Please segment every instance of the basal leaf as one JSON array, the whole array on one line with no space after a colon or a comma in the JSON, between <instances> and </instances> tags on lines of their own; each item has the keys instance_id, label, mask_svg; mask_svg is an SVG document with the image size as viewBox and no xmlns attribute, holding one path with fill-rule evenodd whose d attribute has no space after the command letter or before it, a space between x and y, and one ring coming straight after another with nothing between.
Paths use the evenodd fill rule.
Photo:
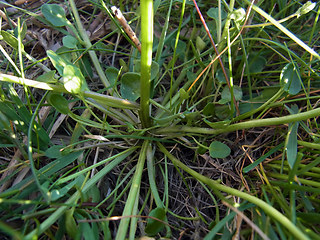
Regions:
<instances>
[{"instance_id":1,"label":"basal leaf","mask_svg":"<svg viewBox=\"0 0 320 240\"><path fill-rule=\"evenodd\" d=\"M163 230L164 226L164 223L162 221L165 221L166 217L166 213L164 209L159 207L154 209L150 212L149 216L153 218L148 218L147 220L147 224L145 230L146 233L150 236L154 236L158 233ZM159 221L157 220L156 219L160 219L161 221Z\"/></svg>"},{"instance_id":2,"label":"basal leaf","mask_svg":"<svg viewBox=\"0 0 320 240\"><path fill-rule=\"evenodd\" d=\"M68 36L64 36L62 40L64 46L70 49L75 49L77 47L78 41L76 38L70 35L66 35Z\"/></svg>"},{"instance_id":3,"label":"basal leaf","mask_svg":"<svg viewBox=\"0 0 320 240\"><path fill-rule=\"evenodd\" d=\"M96 235L91 227L89 222L81 222L79 225L80 228L79 229L81 232L81 234L84 240L89 240L96 239L96 236L99 236L99 232L96 233ZM82 216L80 218L82 221ZM83 219L85 219L84 217Z\"/></svg>"},{"instance_id":4,"label":"basal leaf","mask_svg":"<svg viewBox=\"0 0 320 240\"><path fill-rule=\"evenodd\" d=\"M205 41L199 36L197 36L196 41L196 47L199 52L202 52L206 46L207 45Z\"/></svg>"},{"instance_id":5,"label":"basal leaf","mask_svg":"<svg viewBox=\"0 0 320 240\"><path fill-rule=\"evenodd\" d=\"M185 42L181 40L178 40L178 43L176 49L176 56L178 56L182 58L183 58L186 52L186 50L187 46ZM174 38L171 42L171 46L173 50L175 47L175 40Z\"/></svg>"},{"instance_id":6,"label":"basal leaf","mask_svg":"<svg viewBox=\"0 0 320 240\"><path fill-rule=\"evenodd\" d=\"M219 15L219 8L215 8L214 7L210 8L207 12L207 15L211 18L212 18L216 21L218 21ZM222 9L221 14L221 18L222 20L226 18L227 17L227 13Z\"/></svg>"},{"instance_id":7,"label":"basal leaf","mask_svg":"<svg viewBox=\"0 0 320 240\"><path fill-rule=\"evenodd\" d=\"M70 111L68 106L68 102L62 95L55 93L49 93L47 97L47 101L58 111L63 114L68 114Z\"/></svg>"},{"instance_id":8,"label":"basal leaf","mask_svg":"<svg viewBox=\"0 0 320 240\"><path fill-rule=\"evenodd\" d=\"M153 80L155 79L159 72L159 64L157 62L153 61L152 62L151 67L151 71L150 75L151 73L150 79ZM140 73L141 69L141 61L139 60L135 60L134 63L134 72L139 73Z\"/></svg>"},{"instance_id":9,"label":"basal leaf","mask_svg":"<svg viewBox=\"0 0 320 240\"><path fill-rule=\"evenodd\" d=\"M151 74L150 79L151 81L155 79L157 76L159 72L159 64L157 62L153 61L152 60L151 69Z\"/></svg>"},{"instance_id":10,"label":"basal leaf","mask_svg":"<svg viewBox=\"0 0 320 240\"><path fill-rule=\"evenodd\" d=\"M119 60L119 65L121 66L122 72L129 72L129 68L126 62L121 58Z\"/></svg>"},{"instance_id":11,"label":"basal leaf","mask_svg":"<svg viewBox=\"0 0 320 240\"><path fill-rule=\"evenodd\" d=\"M119 72L119 70L117 68L113 67L107 67L106 71L105 72L107 78L111 86L115 86L114 85L116 82L118 78Z\"/></svg>"},{"instance_id":12,"label":"basal leaf","mask_svg":"<svg viewBox=\"0 0 320 240\"><path fill-rule=\"evenodd\" d=\"M290 114L295 114L299 113L299 106L298 108L297 104L293 104L291 107L291 108L286 105L285 104L285 108L289 111Z\"/></svg>"},{"instance_id":13,"label":"basal leaf","mask_svg":"<svg viewBox=\"0 0 320 240\"><path fill-rule=\"evenodd\" d=\"M203 112L203 114L206 116L212 116L214 113L215 109L215 105L211 102L210 102L204 107Z\"/></svg>"},{"instance_id":14,"label":"basal leaf","mask_svg":"<svg viewBox=\"0 0 320 240\"><path fill-rule=\"evenodd\" d=\"M48 83L54 83L58 82L58 79L55 78L56 71L54 70L47 72L43 74L36 78L36 81Z\"/></svg>"},{"instance_id":15,"label":"basal leaf","mask_svg":"<svg viewBox=\"0 0 320 240\"><path fill-rule=\"evenodd\" d=\"M197 78L197 74L193 73L193 72L188 70L187 73L187 77L188 81L194 82L193 81Z\"/></svg>"},{"instance_id":16,"label":"basal leaf","mask_svg":"<svg viewBox=\"0 0 320 240\"><path fill-rule=\"evenodd\" d=\"M87 193L86 191L86 195L87 195L90 202L94 202L96 203L100 201L100 193L99 188L95 185L93 185L88 191Z\"/></svg>"},{"instance_id":17,"label":"basal leaf","mask_svg":"<svg viewBox=\"0 0 320 240\"><path fill-rule=\"evenodd\" d=\"M231 110L229 105L216 105L215 108L215 116L221 120L225 120L231 117Z\"/></svg>"},{"instance_id":18,"label":"basal leaf","mask_svg":"<svg viewBox=\"0 0 320 240\"><path fill-rule=\"evenodd\" d=\"M133 101L137 100L140 96L140 75L139 73L130 72L123 74L123 76L121 78L121 85L120 90L122 97L131 101Z\"/></svg>"},{"instance_id":19,"label":"basal leaf","mask_svg":"<svg viewBox=\"0 0 320 240\"><path fill-rule=\"evenodd\" d=\"M225 86L221 94L221 100L219 102L220 104L224 104L232 101L231 96L231 94L228 86ZM241 100L243 95L242 90L239 86L234 86L233 89L234 96L236 100L237 101Z\"/></svg>"},{"instance_id":20,"label":"basal leaf","mask_svg":"<svg viewBox=\"0 0 320 240\"><path fill-rule=\"evenodd\" d=\"M68 65L64 68L63 73L63 81L65 89L69 92L73 94L79 94L88 89L88 87L86 83L86 81L79 68L74 65Z\"/></svg>"},{"instance_id":21,"label":"basal leaf","mask_svg":"<svg viewBox=\"0 0 320 240\"><path fill-rule=\"evenodd\" d=\"M93 78L93 72L92 68L93 68L91 60L88 54L84 54L81 59L81 62L80 60L78 65L77 65L80 69L82 73L86 79L89 78Z\"/></svg>"},{"instance_id":22,"label":"basal leaf","mask_svg":"<svg viewBox=\"0 0 320 240\"><path fill-rule=\"evenodd\" d=\"M224 74L222 68L219 68L216 73L216 77L220 84L221 83L226 83L226 79ZM229 79L229 70L230 69L226 68L225 67L226 73Z\"/></svg>"},{"instance_id":23,"label":"basal leaf","mask_svg":"<svg viewBox=\"0 0 320 240\"><path fill-rule=\"evenodd\" d=\"M51 50L48 50L47 53L48 56L53 65L57 70L62 77L63 75L63 71L65 67L69 64L71 64L72 63L68 61L64 58L60 56L56 53Z\"/></svg>"},{"instance_id":24,"label":"basal leaf","mask_svg":"<svg viewBox=\"0 0 320 240\"><path fill-rule=\"evenodd\" d=\"M267 62L267 61L263 56L255 54L249 54L248 60L249 64L249 69L250 73L257 73L262 72Z\"/></svg>"},{"instance_id":25,"label":"basal leaf","mask_svg":"<svg viewBox=\"0 0 320 240\"><path fill-rule=\"evenodd\" d=\"M13 85L8 85L10 101L11 99L12 103L11 105L0 100L0 108L3 113L14 123L16 128L20 131L22 131L27 134L32 115L31 116L30 112L23 101L14 88ZM47 145L50 141L48 134L43 127L36 122L34 122L33 128L34 134L32 134L32 141L34 144L39 143L41 148L44 150L49 146Z\"/></svg>"},{"instance_id":26,"label":"basal leaf","mask_svg":"<svg viewBox=\"0 0 320 240\"><path fill-rule=\"evenodd\" d=\"M63 8L60 6L56 4L45 4L41 7L41 11L46 19L53 25L57 27L62 27L67 25L68 24L68 20L66 18L65 12Z\"/></svg>"},{"instance_id":27,"label":"basal leaf","mask_svg":"<svg viewBox=\"0 0 320 240\"><path fill-rule=\"evenodd\" d=\"M301 88L301 82L299 74L299 69L296 63L288 63L282 70L280 76L280 83L282 87L283 87L285 91L292 95L294 95L300 92Z\"/></svg>"},{"instance_id":28,"label":"basal leaf","mask_svg":"<svg viewBox=\"0 0 320 240\"><path fill-rule=\"evenodd\" d=\"M11 125L9 120L6 116L6 115L1 112L3 111L0 111L0 124L4 131L4 129L11 131Z\"/></svg>"},{"instance_id":29,"label":"basal leaf","mask_svg":"<svg viewBox=\"0 0 320 240\"><path fill-rule=\"evenodd\" d=\"M182 87L179 91L179 96L181 100L185 100L189 98L189 95Z\"/></svg>"},{"instance_id":30,"label":"basal leaf","mask_svg":"<svg viewBox=\"0 0 320 240\"><path fill-rule=\"evenodd\" d=\"M187 120L187 125L194 125L194 122L198 120L200 117L201 116L199 112L197 111L193 112L187 111L182 115L184 115L186 122Z\"/></svg>"},{"instance_id":31,"label":"basal leaf","mask_svg":"<svg viewBox=\"0 0 320 240\"><path fill-rule=\"evenodd\" d=\"M225 144L221 142L217 141L214 141L210 144L209 149L209 153L212 158L225 158L230 155L231 151L229 147Z\"/></svg>"}]
</instances>

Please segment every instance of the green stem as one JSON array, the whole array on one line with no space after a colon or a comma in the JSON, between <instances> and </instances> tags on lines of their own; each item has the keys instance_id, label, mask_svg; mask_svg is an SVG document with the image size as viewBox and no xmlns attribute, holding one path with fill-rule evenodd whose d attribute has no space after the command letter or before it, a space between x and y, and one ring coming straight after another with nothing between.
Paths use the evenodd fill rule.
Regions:
<instances>
[{"instance_id":1,"label":"green stem","mask_svg":"<svg viewBox=\"0 0 320 240\"><path fill-rule=\"evenodd\" d=\"M140 87L141 85L140 106L140 115L143 128L144 127L150 127L151 123L149 110L150 88L150 84L152 57L153 35L153 0L141 0L141 7L140 5L141 13L141 72L141 82Z\"/></svg>"},{"instance_id":2,"label":"green stem","mask_svg":"<svg viewBox=\"0 0 320 240\"><path fill-rule=\"evenodd\" d=\"M194 127L184 126L178 125L164 128L156 131L157 134L170 133L192 133L205 134L214 135L231 132L239 130L247 129L256 127L260 127L276 125L280 125L288 123L301 121L320 116L320 108L318 108L305 112L281 117L261 119L254 120L243 122L238 123L227 126L222 129L202 128L198 127Z\"/></svg>"},{"instance_id":3,"label":"green stem","mask_svg":"<svg viewBox=\"0 0 320 240\"><path fill-rule=\"evenodd\" d=\"M126 201L125 207L123 211L122 216L125 217L121 219L116 238L114 239L120 240L124 240L126 237L127 232L130 220L130 218L124 216L128 216L135 215L137 214L133 212L133 210L137 195L139 194L141 181L142 174L144 167L149 141L145 140L143 143L141 150L133 179L128 197Z\"/></svg>"},{"instance_id":4,"label":"green stem","mask_svg":"<svg viewBox=\"0 0 320 240\"><path fill-rule=\"evenodd\" d=\"M320 150L320 144L318 143L312 143L299 140L297 141L300 146L303 146L311 149L315 149Z\"/></svg>"},{"instance_id":5,"label":"green stem","mask_svg":"<svg viewBox=\"0 0 320 240\"><path fill-rule=\"evenodd\" d=\"M167 150L162 144L158 143L160 150L172 161L174 165L182 169L188 173L199 181L209 186L212 190L216 190L220 191L239 197L252 203L256 205L261 208L264 212L275 220L279 222L290 231L293 236L297 239L310 239L299 229L286 217L280 212L276 209L271 206L267 203L256 197L252 196L248 194L232 188L218 183L217 182L206 177L189 168L189 167L185 165L172 155Z\"/></svg>"}]
</instances>

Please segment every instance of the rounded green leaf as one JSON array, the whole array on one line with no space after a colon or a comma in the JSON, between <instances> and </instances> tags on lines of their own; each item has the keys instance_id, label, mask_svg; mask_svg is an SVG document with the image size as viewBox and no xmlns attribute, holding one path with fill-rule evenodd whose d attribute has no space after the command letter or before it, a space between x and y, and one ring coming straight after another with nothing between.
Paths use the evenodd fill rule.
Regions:
<instances>
[{"instance_id":1,"label":"rounded green leaf","mask_svg":"<svg viewBox=\"0 0 320 240\"><path fill-rule=\"evenodd\" d=\"M68 24L68 20L66 18L65 12L63 8L60 6L56 4L45 4L41 7L41 11L46 19L53 25L57 27L62 27L67 25Z\"/></svg>"},{"instance_id":2,"label":"rounded green leaf","mask_svg":"<svg viewBox=\"0 0 320 240\"><path fill-rule=\"evenodd\" d=\"M187 77L188 81L194 82L193 81L197 78L197 74L193 73L193 72L188 70L187 73Z\"/></svg>"},{"instance_id":3,"label":"rounded green leaf","mask_svg":"<svg viewBox=\"0 0 320 240\"><path fill-rule=\"evenodd\" d=\"M203 41L203 39L199 36L197 36L196 41L196 47L199 52L202 52L206 46L207 45L205 41Z\"/></svg>"},{"instance_id":4,"label":"rounded green leaf","mask_svg":"<svg viewBox=\"0 0 320 240\"><path fill-rule=\"evenodd\" d=\"M47 52L46 52L49 58L53 65L57 70L62 77L64 68L65 67L69 64L72 64L65 59L56 53L51 50L47 50Z\"/></svg>"},{"instance_id":5,"label":"rounded green leaf","mask_svg":"<svg viewBox=\"0 0 320 240\"><path fill-rule=\"evenodd\" d=\"M216 77L220 84L221 83L226 83L226 79L224 74L222 68L219 68L216 72ZM226 68L225 67L226 73L229 79L229 70L230 69Z\"/></svg>"},{"instance_id":6,"label":"rounded green leaf","mask_svg":"<svg viewBox=\"0 0 320 240\"><path fill-rule=\"evenodd\" d=\"M153 80L156 78L159 72L159 64L157 62L153 61L152 62L151 67L151 71L150 75L151 73L150 79ZM135 60L134 63L134 72L139 73L141 72L141 61L139 60Z\"/></svg>"},{"instance_id":7,"label":"rounded green leaf","mask_svg":"<svg viewBox=\"0 0 320 240\"><path fill-rule=\"evenodd\" d=\"M68 104L68 102L62 95L55 93L49 93L47 97L47 101L58 111L63 114L68 114L70 112Z\"/></svg>"},{"instance_id":8,"label":"rounded green leaf","mask_svg":"<svg viewBox=\"0 0 320 240\"><path fill-rule=\"evenodd\" d=\"M58 81L59 80L55 78L56 71L54 70L47 72L43 74L36 78L36 81L48 83L57 83Z\"/></svg>"},{"instance_id":9,"label":"rounded green leaf","mask_svg":"<svg viewBox=\"0 0 320 240\"><path fill-rule=\"evenodd\" d=\"M75 49L77 47L78 41L76 38L70 35L66 35L68 36L64 36L62 40L64 46L70 49Z\"/></svg>"},{"instance_id":10,"label":"rounded green leaf","mask_svg":"<svg viewBox=\"0 0 320 240\"><path fill-rule=\"evenodd\" d=\"M121 58L119 60L119 65L121 66L122 72L128 72L129 70L129 68L126 62Z\"/></svg>"},{"instance_id":11,"label":"rounded green leaf","mask_svg":"<svg viewBox=\"0 0 320 240\"><path fill-rule=\"evenodd\" d=\"M229 105L216 105L215 107L215 111L214 113L217 118L221 120L225 120L229 118L230 118L231 114L231 110Z\"/></svg>"},{"instance_id":12,"label":"rounded green leaf","mask_svg":"<svg viewBox=\"0 0 320 240\"><path fill-rule=\"evenodd\" d=\"M84 194L87 195L88 199L90 202L94 202L96 203L100 201L100 192L99 188L95 185L94 185Z\"/></svg>"},{"instance_id":13,"label":"rounded green leaf","mask_svg":"<svg viewBox=\"0 0 320 240\"><path fill-rule=\"evenodd\" d=\"M221 142L217 141L214 141L210 144L209 149L209 153L212 158L225 158L230 155L231 151L229 147L225 144Z\"/></svg>"},{"instance_id":14,"label":"rounded green leaf","mask_svg":"<svg viewBox=\"0 0 320 240\"><path fill-rule=\"evenodd\" d=\"M207 11L207 15L211 18L212 18L216 21L218 21L219 17L219 8L213 8L215 7L211 8ZM221 14L221 18L222 20L226 18L227 17L227 13L222 9Z\"/></svg>"},{"instance_id":15,"label":"rounded green leaf","mask_svg":"<svg viewBox=\"0 0 320 240\"><path fill-rule=\"evenodd\" d=\"M122 97L131 101L133 101L137 100L140 96L140 75L139 73L129 72L124 74L123 74L121 78L121 83L120 90Z\"/></svg>"},{"instance_id":16,"label":"rounded green leaf","mask_svg":"<svg viewBox=\"0 0 320 240\"><path fill-rule=\"evenodd\" d=\"M212 116L214 113L215 109L215 105L211 102L210 102L204 107L203 111L203 115L208 116Z\"/></svg>"},{"instance_id":17,"label":"rounded green leaf","mask_svg":"<svg viewBox=\"0 0 320 240\"><path fill-rule=\"evenodd\" d=\"M221 94L221 100L219 100L220 105L221 104L224 104L230 102L231 102L231 94L228 86L225 86ZM236 100L237 101L241 100L243 95L242 90L239 86L234 86L233 89L233 93Z\"/></svg>"},{"instance_id":18,"label":"rounded green leaf","mask_svg":"<svg viewBox=\"0 0 320 240\"><path fill-rule=\"evenodd\" d=\"M85 79L82 74L80 70L80 69L73 65L68 65L64 68L63 73L63 81L65 89L69 92L73 94L78 94L88 89Z\"/></svg>"},{"instance_id":19,"label":"rounded green leaf","mask_svg":"<svg viewBox=\"0 0 320 240\"><path fill-rule=\"evenodd\" d=\"M159 207L154 209L150 212L149 216L153 218L147 218L147 224L145 230L146 234L149 236L154 236L158 233L163 230L164 226L163 220L164 222L166 218L166 213L164 209ZM155 219L159 219L161 221L159 221Z\"/></svg>"},{"instance_id":20,"label":"rounded green leaf","mask_svg":"<svg viewBox=\"0 0 320 240\"><path fill-rule=\"evenodd\" d=\"M105 72L107 78L111 86L113 86L116 82L119 74L119 70L117 68L113 67L107 67L106 71Z\"/></svg>"},{"instance_id":21,"label":"rounded green leaf","mask_svg":"<svg viewBox=\"0 0 320 240\"><path fill-rule=\"evenodd\" d=\"M182 87L179 91L179 95L181 100L185 100L189 98L189 95Z\"/></svg>"},{"instance_id":22,"label":"rounded green leaf","mask_svg":"<svg viewBox=\"0 0 320 240\"><path fill-rule=\"evenodd\" d=\"M289 94L294 95L300 92L301 88L301 83L299 74L299 70L297 65L293 63L288 63L282 70L280 76L280 83L284 90L289 93Z\"/></svg>"},{"instance_id":23,"label":"rounded green leaf","mask_svg":"<svg viewBox=\"0 0 320 240\"><path fill-rule=\"evenodd\" d=\"M267 62L267 61L264 57L260 56L262 55L250 54L248 58L249 66L249 71L252 73L257 73L262 72Z\"/></svg>"},{"instance_id":24,"label":"rounded green leaf","mask_svg":"<svg viewBox=\"0 0 320 240\"><path fill-rule=\"evenodd\" d=\"M183 56L185 55L187 46L185 42L181 40L178 40L178 43L176 49L176 56ZM175 40L174 38L171 42L171 46L173 50L175 47Z\"/></svg>"}]
</instances>

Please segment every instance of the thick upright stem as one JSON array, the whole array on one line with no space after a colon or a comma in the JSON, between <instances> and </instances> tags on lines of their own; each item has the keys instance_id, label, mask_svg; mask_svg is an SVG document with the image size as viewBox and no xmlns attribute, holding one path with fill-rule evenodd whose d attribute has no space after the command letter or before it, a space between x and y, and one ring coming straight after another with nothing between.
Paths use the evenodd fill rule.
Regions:
<instances>
[{"instance_id":1,"label":"thick upright stem","mask_svg":"<svg viewBox=\"0 0 320 240\"><path fill-rule=\"evenodd\" d=\"M143 127L148 127L151 125L149 108L150 90L150 82L151 72L152 56L153 34L153 0L141 0L141 85L140 108L140 114L141 120Z\"/></svg>"}]
</instances>

